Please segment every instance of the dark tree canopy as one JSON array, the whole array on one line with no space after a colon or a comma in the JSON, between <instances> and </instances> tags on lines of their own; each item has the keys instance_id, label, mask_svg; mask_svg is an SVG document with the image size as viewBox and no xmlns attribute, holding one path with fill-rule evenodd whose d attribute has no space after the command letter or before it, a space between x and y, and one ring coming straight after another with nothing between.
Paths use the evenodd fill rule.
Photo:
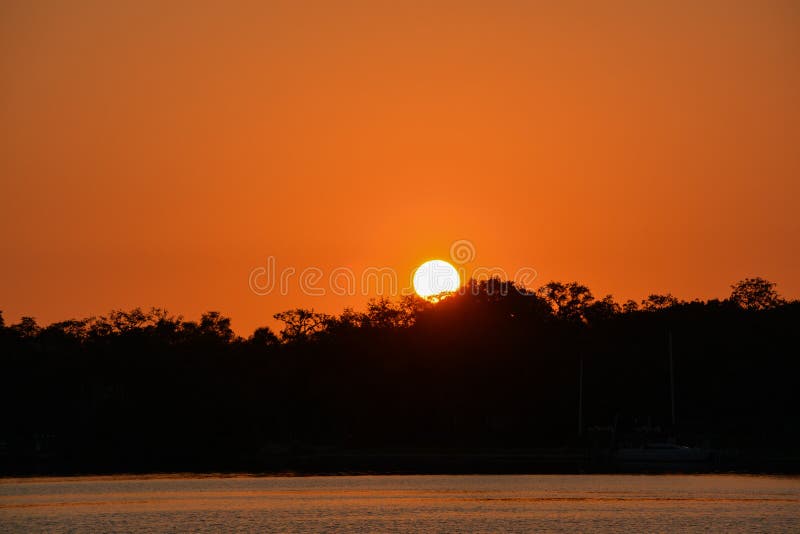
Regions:
<instances>
[{"instance_id":1,"label":"dark tree canopy","mask_svg":"<svg viewBox=\"0 0 800 534\"><path fill-rule=\"evenodd\" d=\"M641 305L641 309L647 311L654 311L667 309L679 305L680 300L668 293L667 295L652 294L642 301Z\"/></svg>"},{"instance_id":2,"label":"dark tree canopy","mask_svg":"<svg viewBox=\"0 0 800 534\"><path fill-rule=\"evenodd\" d=\"M663 432L690 443L706 443L720 448L781 450L798 442L800 427L794 408L800 399L795 383L800 367L796 354L800 303L781 299L772 283L756 277L735 283L730 299L686 302L667 294L619 304L609 295L597 300L588 287L576 282L551 282L535 290L492 278L470 281L459 291L434 304L414 296L371 299L363 310L346 309L336 316L300 308L274 314L283 325L278 334L265 325L245 339L234 334L231 319L213 310L194 322L158 308L113 311L104 316L66 320L42 327L30 316L8 326L0 317L0 401L6 408L0 431L0 467L4 472L190 469L256 469L289 455L335 450L483 450L545 448L634 441L643 432ZM673 340L677 425L671 425L668 338ZM582 436L576 432L579 361L583 371Z\"/></svg>"},{"instance_id":3,"label":"dark tree canopy","mask_svg":"<svg viewBox=\"0 0 800 534\"><path fill-rule=\"evenodd\" d=\"M550 305L557 318L578 322L586 322L586 311L593 302L594 298L589 288L576 282L566 283L557 282L553 281L546 284L539 289L537 293L542 298Z\"/></svg>"},{"instance_id":4,"label":"dark tree canopy","mask_svg":"<svg viewBox=\"0 0 800 534\"><path fill-rule=\"evenodd\" d=\"M325 330L327 322L331 319L327 314L315 313L313 309L298 308L274 314L274 318L286 323L280 333L281 339L286 342L294 342L309 339Z\"/></svg>"},{"instance_id":5,"label":"dark tree canopy","mask_svg":"<svg viewBox=\"0 0 800 534\"><path fill-rule=\"evenodd\" d=\"M743 279L730 287L733 289L730 298L731 302L747 310L762 310L775 308L783 302L775 289L776 284L759 277Z\"/></svg>"}]
</instances>

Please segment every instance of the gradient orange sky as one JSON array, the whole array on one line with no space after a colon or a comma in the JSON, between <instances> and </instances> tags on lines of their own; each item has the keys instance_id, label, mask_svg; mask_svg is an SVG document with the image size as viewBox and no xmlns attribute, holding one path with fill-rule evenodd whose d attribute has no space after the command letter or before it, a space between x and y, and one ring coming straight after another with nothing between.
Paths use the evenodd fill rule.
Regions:
<instances>
[{"instance_id":1,"label":"gradient orange sky","mask_svg":"<svg viewBox=\"0 0 800 534\"><path fill-rule=\"evenodd\" d=\"M432 257L446 258L452 241L469 238L478 252L470 266L532 267L539 272L538 285L553 279L582 281L598 296L611 292L620 300L669 291L681 298L725 297L734 281L757 274L774 281L785 296L800 297L800 213L800 3L795 1L707 2L395 2L294 2L2 1L0 8L0 304L8 323L29 314L44 322L101 314L116 308L161 306L192 319L210 308L231 316L237 332L248 334L280 310L303 305L326 313L364 304L365 296L254 295L247 284L250 271L274 255L278 268L389 266L405 281L416 264Z\"/></svg>"}]
</instances>

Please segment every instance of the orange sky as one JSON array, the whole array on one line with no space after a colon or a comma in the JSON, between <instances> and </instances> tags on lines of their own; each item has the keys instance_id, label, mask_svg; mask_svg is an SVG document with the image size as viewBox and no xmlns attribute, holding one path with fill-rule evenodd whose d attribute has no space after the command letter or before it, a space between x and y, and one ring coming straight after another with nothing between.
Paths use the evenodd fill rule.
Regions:
<instances>
[{"instance_id":1,"label":"orange sky","mask_svg":"<svg viewBox=\"0 0 800 534\"><path fill-rule=\"evenodd\" d=\"M30 314L44 322L100 314L115 308L162 306L193 319L211 308L232 316L236 330L246 335L278 311L299 305L330 312L364 304L365 296L253 295L248 286L249 273L273 255L279 268L393 267L404 282L415 265L431 257L446 258L452 241L469 238L478 254L469 266L534 267L540 284L553 279L583 281L599 296L611 292L620 300L668 290L683 298L727 296L730 282L755 274L772 279L785 296L800 297L800 214L800 4L796 2L382 2L288 2L4 1L0 5L0 303L8 322Z\"/></svg>"}]
</instances>

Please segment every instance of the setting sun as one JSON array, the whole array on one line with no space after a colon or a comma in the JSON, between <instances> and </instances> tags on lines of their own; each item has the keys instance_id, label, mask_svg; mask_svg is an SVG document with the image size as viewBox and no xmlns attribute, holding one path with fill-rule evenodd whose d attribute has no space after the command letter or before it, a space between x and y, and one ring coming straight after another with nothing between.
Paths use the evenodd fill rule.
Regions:
<instances>
[{"instance_id":1,"label":"setting sun","mask_svg":"<svg viewBox=\"0 0 800 534\"><path fill-rule=\"evenodd\" d=\"M473 532L563 530L636 533L656 530L800 532L800 413L796 408L800 345L800 149L800 0L600 0L548 1L202 0L0 0L0 407L0 534L51 532L268 531Z\"/></svg>"},{"instance_id":2,"label":"setting sun","mask_svg":"<svg viewBox=\"0 0 800 534\"><path fill-rule=\"evenodd\" d=\"M429 299L443 293L456 291L460 285L460 277L455 267L446 261L440 260L430 260L419 266L415 272L413 280L414 289L418 295L424 298Z\"/></svg>"}]
</instances>

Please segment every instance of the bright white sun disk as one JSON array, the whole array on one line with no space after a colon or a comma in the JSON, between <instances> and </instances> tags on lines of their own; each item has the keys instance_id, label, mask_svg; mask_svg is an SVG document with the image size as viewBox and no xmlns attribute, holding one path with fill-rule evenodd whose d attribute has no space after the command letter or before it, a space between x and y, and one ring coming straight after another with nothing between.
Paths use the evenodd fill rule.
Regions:
<instances>
[{"instance_id":1,"label":"bright white sun disk","mask_svg":"<svg viewBox=\"0 0 800 534\"><path fill-rule=\"evenodd\" d=\"M456 292L460 286L460 277L456 269L450 264L442 260L431 260L424 263L418 267L414 274L413 281L414 288L417 294L424 298L429 298L447 292Z\"/></svg>"}]
</instances>

